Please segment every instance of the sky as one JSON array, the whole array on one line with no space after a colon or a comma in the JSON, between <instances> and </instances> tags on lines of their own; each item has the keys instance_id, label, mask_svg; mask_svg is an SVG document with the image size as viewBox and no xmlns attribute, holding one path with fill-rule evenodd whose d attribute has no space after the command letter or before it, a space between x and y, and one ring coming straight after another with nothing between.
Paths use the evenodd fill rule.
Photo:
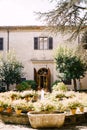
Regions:
<instances>
[{"instance_id":1,"label":"sky","mask_svg":"<svg viewBox=\"0 0 87 130\"><path fill-rule=\"evenodd\" d=\"M38 16L34 13L40 11L42 12L45 12L50 10L54 8L55 4L56 3L53 3L48 0L0 0L0 26L12 26L19 25L17 26L22 25L44 25L44 22L38 19Z\"/></svg>"}]
</instances>

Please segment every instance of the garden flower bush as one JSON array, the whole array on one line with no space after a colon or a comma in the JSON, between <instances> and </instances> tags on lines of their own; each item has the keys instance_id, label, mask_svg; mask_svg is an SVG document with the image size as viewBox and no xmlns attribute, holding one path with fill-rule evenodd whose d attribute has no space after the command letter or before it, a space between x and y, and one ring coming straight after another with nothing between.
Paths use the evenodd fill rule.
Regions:
<instances>
[{"instance_id":1,"label":"garden flower bush","mask_svg":"<svg viewBox=\"0 0 87 130\"><path fill-rule=\"evenodd\" d=\"M60 82L58 83L54 85L53 84L52 90L55 91L67 91L68 89L66 85L62 82Z\"/></svg>"},{"instance_id":2,"label":"garden flower bush","mask_svg":"<svg viewBox=\"0 0 87 130\"><path fill-rule=\"evenodd\" d=\"M66 112L66 111L71 109L72 108L78 108L82 106L87 108L87 94L85 93L76 92L72 91L53 90L50 94L50 92L45 92L44 97L44 99L43 100L39 99L41 98L40 96L41 92L39 91L40 92L33 90L29 90L21 92L14 91L10 91L2 93L0 93L0 108L2 105L3 109L4 107L3 112L5 111L6 113L6 108L10 106L12 108L12 112L15 112L17 108L22 110L22 112L26 113L30 111L46 113L62 112ZM30 100L26 100L25 96L28 96L32 99ZM15 97L13 101L12 98L12 97ZM37 97L37 99L36 100L33 98Z\"/></svg>"}]
</instances>

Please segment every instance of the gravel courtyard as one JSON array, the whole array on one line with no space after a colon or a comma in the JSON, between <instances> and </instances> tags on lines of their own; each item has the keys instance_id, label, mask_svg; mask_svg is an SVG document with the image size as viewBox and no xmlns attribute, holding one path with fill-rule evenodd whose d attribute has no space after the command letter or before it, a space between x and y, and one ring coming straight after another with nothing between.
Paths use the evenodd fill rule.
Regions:
<instances>
[{"instance_id":1,"label":"gravel courtyard","mask_svg":"<svg viewBox=\"0 0 87 130\"><path fill-rule=\"evenodd\" d=\"M0 123L0 130L38 130L36 129L31 128L31 126L20 125L6 124L4 124L1 120ZM64 126L61 128L49 128L45 129L47 128L41 129L37 129L40 130L54 130L52 129L57 130L87 130L87 124L85 124L87 123L75 126L65 126L64 128Z\"/></svg>"}]
</instances>

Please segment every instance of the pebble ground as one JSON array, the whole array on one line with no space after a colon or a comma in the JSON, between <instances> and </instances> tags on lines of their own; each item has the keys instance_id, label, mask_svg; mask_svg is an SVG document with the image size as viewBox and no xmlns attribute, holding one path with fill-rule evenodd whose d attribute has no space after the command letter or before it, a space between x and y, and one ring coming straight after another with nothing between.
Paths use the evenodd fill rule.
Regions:
<instances>
[{"instance_id":1,"label":"pebble ground","mask_svg":"<svg viewBox=\"0 0 87 130\"><path fill-rule=\"evenodd\" d=\"M64 128L64 126L60 128L47 128L39 129L35 129L31 128L31 126L20 125L8 124L4 124L1 120L0 122L0 130L87 130L87 123L74 126L65 126Z\"/></svg>"}]
</instances>

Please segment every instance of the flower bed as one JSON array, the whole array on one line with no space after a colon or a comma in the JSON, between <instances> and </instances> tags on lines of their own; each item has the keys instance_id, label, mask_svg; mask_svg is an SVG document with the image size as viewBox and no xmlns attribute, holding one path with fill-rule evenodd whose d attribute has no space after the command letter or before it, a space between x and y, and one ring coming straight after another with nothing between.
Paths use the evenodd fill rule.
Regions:
<instances>
[{"instance_id":1,"label":"flower bed","mask_svg":"<svg viewBox=\"0 0 87 130\"><path fill-rule=\"evenodd\" d=\"M26 112L26 113L30 111L38 111L36 112L41 111L39 112L43 111L54 112L52 111L66 112L68 110L69 112L71 108L74 108L87 107L87 94L83 93L80 93L72 91L65 91L67 92L61 91L54 91L51 93L47 93L45 92L44 96L44 100L40 100L40 92L30 91L25 91L23 92L9 92L1 93L0 96L0 107L2 111L6 111L6 109L10 107L11 109L12 107L12 112L14 112L18 109L20 109L23 111L21 112ZM26 95L30 96L31 100L27 100L25 99ZM13 94L14 96L15 94L14 100L11 99ZM33 96L37 96L38 97L36 101L34 98L36 98ZM82 98L83 97L85 98Z\"/></svg>"},{"instance_id":2,"label":"flower bed","mask_svg":"<svg viewBox=\"0 0 87 130\"><path fill-rule=\"evenodd\" d=\"M67 110L69 114L71 114L70 112L71 108L77 108L79 110L79 114L84 113L84 111L80 111L80 108L83 107L83 108L86 107L87 109L87 95L86 93L82 93L71 91L64 91L64 88L63 91L57 90L59 91L55 90L54 89L51 93L47 92L44 92L44 97L43 99L39 98L41 97L41 91L32 91L34 90L20 92L16 92L12 91L8 92L0 93L0 106L2 111L0 111L0 112L2 116L2 113L8 114L7 108L11 108L12 111L8 111L11 112L11 113L13 117L13 113L16 114L16 110L19 109L21 109L22 114L25 113L27 114L28 112L33 111L37 113L43 113L48 114L48 113L52 115L55 114L57 114L61 112L62 114L62 112L67 113ZM25 96L28 96L28 100L26 100ZM11 98L14 97L13 99ZM76 113L77 115L77 110ZM59 112L57 113L54 112ZM17 116L19 116L18 114ZM83 97L85 98L82 98Z\"/></svg>"}]
</instances>

